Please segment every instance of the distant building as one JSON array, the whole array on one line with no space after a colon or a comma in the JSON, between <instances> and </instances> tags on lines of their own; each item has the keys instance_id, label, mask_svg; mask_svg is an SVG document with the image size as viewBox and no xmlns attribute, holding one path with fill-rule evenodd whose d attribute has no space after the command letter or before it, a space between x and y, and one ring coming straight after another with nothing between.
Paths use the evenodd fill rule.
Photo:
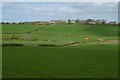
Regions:
<instances>
[{"instance_id":1,"label":"distant building","mask_svg":"<svg viewBox=\"0 0 120 80\"><path fill-rule=\"evenodd\" d=\"M107 24L118 24L118 23L114 21L115 22L110 22Z\"/></svg>"},{"instance_id":2,"label":"distant building","mask_svg":"<svg viewBox=\"0 0 120 80\"><path fill-rule=\"evenodd\" d=\"M70 23L75 24L77 22L75 20L71 20Z\"/></svg>"},{"instance_id":3,"label":"distant building","mask_svg":"<svg viewBox=\"0 0 120 80\"><path fill-rule=\"evenodd\" d=\"M95 20L94 19L90 19L90 18L86 20L86 23L89 24L96 24Z\"/></svg>"},{"instance_id":4,"label":"distant building","mask_svg":"<svg viewBox=\"0 0 120 80\"><path fill-rule=\"evenodd\" d=\"M96 24L96 22L95 21L91 21L91 22L88 23L90 24Z\"/></svg>"},{"instance_id":5,"label":"distant building","mask_svg":"<svg viewBox=\"0 0 120 80\"><path fill-rule=\"evenodd\" d=\"M55 25L56 23L56 21L54 20L52 20L48 22L50 26L51 25Z\"/></svg>"}]
</instances>

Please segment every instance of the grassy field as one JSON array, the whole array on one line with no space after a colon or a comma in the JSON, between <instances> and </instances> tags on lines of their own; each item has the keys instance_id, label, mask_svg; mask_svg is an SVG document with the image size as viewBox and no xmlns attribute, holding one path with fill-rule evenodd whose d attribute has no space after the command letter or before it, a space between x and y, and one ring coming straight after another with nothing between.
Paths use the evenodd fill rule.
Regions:
<instances>
[{"instance_id":1,"label":"grassy field","mask_svg":"<svg viewBox=\"0 0 120 80\"><path fill-rule=\"evenodd\" d=\"M71 47L63 48L52 48L46 47L48 48L34 47L20 47L22 48L16 47L7 47L3 48L3 77L8 78L44 78L42 77L51 78L92 78L113 78L118 77L117 74L118 66L117 62L118 64L117 58L118 60L118 53L117 55L118 50L116 45L107 45L104 44L100 45L88 45L80 46L75 48Z\"/></svg>"},{"instance_id":2,"label":"grassy field","mask_svg":"<svg viewBox=\"0 0 120 80\"><path fill-rule=\"evenodd\" d=\"M118 50L118 46L117 42L113 43L109 41L116 41L118 38L118 27L113 25L80 25L76 24L70 25L64 24L66 25L54 25L44 26L29 24L13 24L15 25L9 24L5 25L3 25L2 30L3 40L4 38L3 43L21 43L25 45L22 47L4 47L2 48L3 54L2 53L3 61L3 77L6 78L39 78L43 77L50 78L114 78L118 77ZM85 43L81 43L69 46L57 47L38 47L38 44L65 44L75 42L77 41L81 41ZM103 39L103 41L102 42L96 39ZM88 40L84 39L86 38L90 38ZM11 39L11 38L16 38L12 40ZM102 43L104 42L105 44Z\"/></svg>"},{"instance_id":3,"label":"grassy field","mask_svg":"<svg viewBox=\"0 0 120 80\"><path fill-rule=\"evenodd\" d=\"M39 27L38 25L28 24L3 24L2 27L2 32L5 33L18 33L28 31L33 30Z\"/></svg>"},{"instance_id":4,"label":"grassy field","mask_svg":"<svg viewBox=\"0 0 120 80\"><path fill-rule=\"evenodd\" d=\"M13 36L11 37L15 36L19 37L19 40L13 40L8 42L11 43L9 42L13 43L11 42L25 43L29 42L30 45L30 43L32 44L34 43L39 44L43 43L50 44L63 44L73 42L79 41L90 42L95 42L98 40L96 39L113 40L117 40L118 32L118 27L113 25L76 25L78 24L70 25L57 25L41 26L30 24L19 24L21 25L16 24L16 25L14 24L13 26L9 24L5 25L3 25L3 35L4 33L3 38L4 40L3 40L5 43L6 38ZM84 40L84 38L90 38L90 40ZM5 34L6 33L11 33L11 34ZM18 33L20 34L15 34L17 32ZM23 39L25 40L21 40L21 38ZM13 35L12 33L14 33ZM25 34L22 34L23 33Z\"/></svg>"}]
</instances>

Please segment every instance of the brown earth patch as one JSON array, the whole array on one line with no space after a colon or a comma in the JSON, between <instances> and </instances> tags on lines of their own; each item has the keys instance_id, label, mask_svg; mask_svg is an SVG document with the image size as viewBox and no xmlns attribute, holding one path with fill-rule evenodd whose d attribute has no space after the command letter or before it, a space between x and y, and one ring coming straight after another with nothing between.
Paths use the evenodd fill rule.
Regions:
<instances>
[{"instance_id":1,"label":"brown earth patch","mask_svg":"<svg viewBox=\"0 0 120 80\"><path fill-rule=\"evenodd\" d=\"M87 44L118 44L119 42L119 40L106 40L108 41L98 42L91 42Z\"/></svg>"}]
</instances>

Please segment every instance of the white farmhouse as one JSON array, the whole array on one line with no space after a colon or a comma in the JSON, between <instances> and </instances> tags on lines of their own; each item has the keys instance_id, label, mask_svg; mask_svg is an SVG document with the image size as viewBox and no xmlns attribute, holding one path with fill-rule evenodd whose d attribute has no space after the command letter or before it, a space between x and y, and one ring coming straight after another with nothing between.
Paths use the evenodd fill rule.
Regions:
<instances>
[{"instance_id":1,"label":"white farmhouse","mask_svg":"<svg viewBox=\"0 0 120 80\"><path fill-rule=\"evenodd\" d=\"M75 24L76 23L75 20L71 20L70 23Z\"/></svg>"}]
</instances>

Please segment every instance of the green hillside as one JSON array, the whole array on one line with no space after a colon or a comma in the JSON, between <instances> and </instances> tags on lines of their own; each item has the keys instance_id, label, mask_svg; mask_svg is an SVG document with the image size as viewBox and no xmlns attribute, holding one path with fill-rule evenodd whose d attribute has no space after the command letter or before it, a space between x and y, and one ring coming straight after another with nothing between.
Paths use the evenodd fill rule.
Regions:
<instances>
[{"instance_id":1,"label":"green hillside","mask_svg":"<svg viewBox=\"0 0 120 80\"><path fill-rule=\"evenodd\" d=\"M3 52L2 56L3 60L2 59L3 65L3 70L2 74L4 78L117 78L118 76L118 42L117 44L118 36L118 26L110 25L80 25L76 24L70 25L66 24L62 25L51 25L45 26L29 24L6 24L2 26L2 30L3 44L10 44L12 43L17 44L15 43L23 44L23 46L6 46L2 47L2 52ZM45 46L38 46L41 44L63 45L70 44L69 46L61 46L57 47Z\"/></svg>"}]
</instances>

